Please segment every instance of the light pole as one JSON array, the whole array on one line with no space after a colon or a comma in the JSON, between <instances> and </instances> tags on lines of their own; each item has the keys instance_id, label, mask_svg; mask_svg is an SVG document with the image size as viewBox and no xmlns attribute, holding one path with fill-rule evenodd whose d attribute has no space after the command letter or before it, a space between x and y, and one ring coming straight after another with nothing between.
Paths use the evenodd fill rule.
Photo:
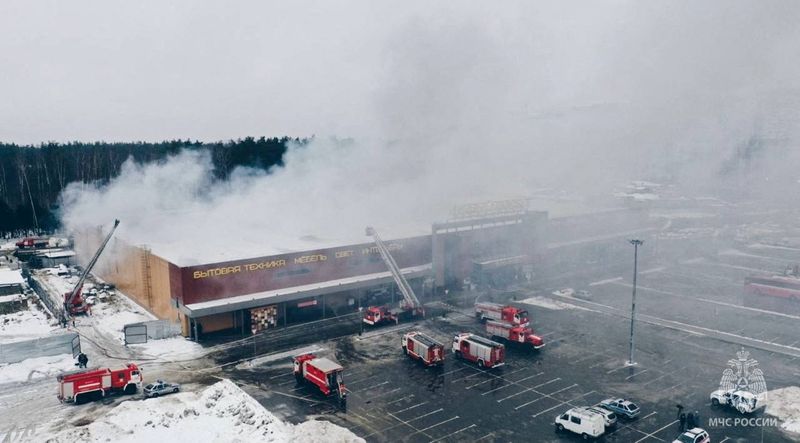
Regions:
<instances>
[{"instance_id":1,"label":"light pole","mask_svg":"<svg viewBox=\"0 0 800 443\"><path fill-rule=\"evenodd\" d=\"M626 363L626 365L631 366L636 365L634 358L634 332L636 305L637 268L638 260L638 247L643 244L643 240L634 239L629 241L634 247L634 264L633 285L632 296L631 319L630 333L629 354L629 359Z\"/></svg>"}]
</instances>

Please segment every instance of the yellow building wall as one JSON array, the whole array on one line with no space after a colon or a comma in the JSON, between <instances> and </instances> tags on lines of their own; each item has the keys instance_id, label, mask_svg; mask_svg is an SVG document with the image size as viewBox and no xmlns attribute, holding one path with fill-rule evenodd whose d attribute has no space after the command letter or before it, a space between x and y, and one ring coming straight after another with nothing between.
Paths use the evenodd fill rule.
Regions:
<instances>
[{"instance_id":1,"label":"yellow building wall","mask_svg":"<svg viewBox=\"0 0 800 443\"><path fill-rule=\"evenodd\" d=\"M131 245L119 238L112 237L92 272L107 282L112 283L122 292L141 306L160 319L166 319L179 322L181 315L171 302L169 262L151 253L147 248ZM74 235L75 249L81 264L87 263L91 258L107 233L99 229L91 229Z\"/></svg>"}]
</instances>

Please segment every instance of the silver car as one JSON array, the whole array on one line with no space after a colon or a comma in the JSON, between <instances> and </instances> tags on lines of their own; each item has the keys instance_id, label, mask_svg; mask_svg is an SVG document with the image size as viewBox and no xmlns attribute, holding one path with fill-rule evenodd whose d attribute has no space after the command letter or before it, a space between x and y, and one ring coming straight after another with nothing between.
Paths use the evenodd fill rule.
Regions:
<instances>
[{"instance_id":1,"label":"silver car","mask_svg":"<svg viewBox=\"0 0 800 443\"><path fill-rule=\"evenodd\" d=\"M145 386L143 390L145 397L152 398L171 393L175 393L179 392L180 388L179 384L168 383L158 379L155 383L149 384Z\"/></svg>"}]
</instances>

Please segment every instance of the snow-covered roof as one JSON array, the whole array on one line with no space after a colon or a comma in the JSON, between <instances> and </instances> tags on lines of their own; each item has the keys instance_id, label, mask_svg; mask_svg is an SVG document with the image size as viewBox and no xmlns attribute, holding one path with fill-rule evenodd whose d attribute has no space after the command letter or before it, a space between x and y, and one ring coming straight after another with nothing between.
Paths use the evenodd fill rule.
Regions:
<instances>
[{"instance_id":1,"label":"snow-covered roof","mask_svg":"<svg viewBox=\"0 0 800 443\"><path fill-rule=\"evenodd\" d=\"M23 284L24 280L20 270L0 269L0 286L19 285Z\"/></svg>"},{"instance_id":2,"label":"snow-covered roof","mask_svg":"<svg viewBox=\"0 0 800 443\"><path fill-rule=\"evenodd\" d=\"M293 287L285 288L197 303L181 306L180 309L190 317L195 317L241 309L251 308L277 302L315 296L321 294L349 290L379 283L393 281L390 271L383 272L363 275ZM401 269L402 274L407 278L418 277L430 273L432 264L418 266Z\"/></svg>"},{"instance_id":3,"label":"snow-covered roof","mask_svg":"<svg viewBox=\"0 0 800 443\"><path fill-rule=\"evenodd\" d=\"M339 371L343 369L340 365L326 358L316 358L312 360L311 359L310 364L325 373L327 373L335 371Z\"/></svg>"},{"instance_id":4,"label":"snow-covered roof","mask_svg":"<svg viewBox=\"0 0 800 443\"><path fill-rule=\"evenodd\" d=\"M76 255L75 251L69 250L56 250L42 253L38 255L52 259L57 258L63 258L72 257Z\"/></svg>"}]
</instances>

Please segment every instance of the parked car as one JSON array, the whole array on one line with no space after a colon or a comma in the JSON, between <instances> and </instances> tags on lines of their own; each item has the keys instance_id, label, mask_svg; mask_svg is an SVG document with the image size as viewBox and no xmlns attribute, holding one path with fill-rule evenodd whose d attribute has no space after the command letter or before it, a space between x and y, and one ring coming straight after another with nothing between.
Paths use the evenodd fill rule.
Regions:
<instances>
[{"instance_id":1,"label":"parked car","mask_svg":"<svg viewBox=\"0 0 800 443\"><path fill-rule=\"evenodd\" d=\"M695 428L688 430L676 438L672 443L711 443L710 436L704 429L700 428Z\"/></svg>"},{"instance_id":2,"label":"parked car","mask_svg":"<svg viewBox=\"0 0 800 443\"><path fill-rule=\"evenodd\" d=\"M760 405L758 402L758 397L754 394L748 391L744 391L731 389L732 390L719 390L713 391L710 395L711 402L713 406L725 405L733 408L742 414L753 413Z\"/></svg>"},{"instance_id":3,"label":"parked car","mask_svg":"<svg viewBox=\"0 0 800 443\"><path fill-rule=\"evenodd\" d=\"M611 398L602 401L596 406L598 406L630 419L634 419L639 415L640 411L639 407L633 402L620 398L615 399Z\"/></svg>"},{"instance_id":4,"label":"parked car","mask_svg":"<svg viewBox=\"0 0 800 443\"><path fill-rule=\"evenodd\" d=\"M171 393L175 393L179 392L180 388L179 384L168 383L162 380L158 380L154 383L146 385L143 390L145 397L152 397L152 398Z\"/></svg>"},{"instance_id":5,"label":"parked car","mask_svg":"<svg viewBox=\"0 0 800 443\"><path fill-rule=\"evenodd\" d=\"M601 415L604 419L605 427L608 428L613 427L617 422L617 417L615 413L609 410L603 408L595 407L586 407L585 410L590 413Z\"/></svg>"},{"instance_id":6,"label":"parked car","mask_svg":"<svg viewBox=\"0 0 800 443\"><path fill-rule=\"evenodd\" d=\"M572 408L555 418L555 425L557 433L566 430L578 434L585 440L592 438L596 438L602 435L605 431L605 424L604 417L598 414L589 412L582 408Z\"/></svg>"}]
</instances>

